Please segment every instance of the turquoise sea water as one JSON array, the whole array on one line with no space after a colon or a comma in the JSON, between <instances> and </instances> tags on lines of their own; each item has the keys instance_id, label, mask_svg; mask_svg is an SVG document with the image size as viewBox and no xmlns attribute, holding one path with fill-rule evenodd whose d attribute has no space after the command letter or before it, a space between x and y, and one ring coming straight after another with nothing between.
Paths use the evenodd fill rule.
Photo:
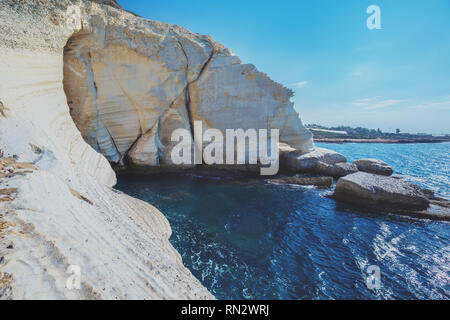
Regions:
<instances>
[{"instance_id":1,"label":"turquoise sea water","mask_svg":"<svg viewBox=\"0 0 450 320\"><path fill-rule=\"evenodd\" d=\"M160 209L170 221L173 231L171 242L182 255L184 263L201 282L219 299L450 299L450 223L426 220L358 209L324 197L327 191L306 187L283 186L242 180L208 179L188 175L176 177L146 177L129 175L119 177L118 189L148 202ZM446 197L450 196L449 171L450 143L398 145L378 144L317 144L344 153L350 160L369 157L379 158L391 164L396 171ZM368 266L378 266L381 274L380 289L369 289L366 284Z\"/></svg>"},{"instance_id":2,"label":"turquoise sea water","mask_svg":"<svg viewBox=\"0 0 450 320\"><path fill-rule=\"evenodd\" d=\"M397 144L376 144L366 143L334 144L317 143L318 146L334 150L343 154L351 161L363 158L373 158L382 160L388 163L394 168L395 172L407 176L409 180L434 191L443 197L450 199L450 142L445 143Z\"/></svg>"}]
</instances>

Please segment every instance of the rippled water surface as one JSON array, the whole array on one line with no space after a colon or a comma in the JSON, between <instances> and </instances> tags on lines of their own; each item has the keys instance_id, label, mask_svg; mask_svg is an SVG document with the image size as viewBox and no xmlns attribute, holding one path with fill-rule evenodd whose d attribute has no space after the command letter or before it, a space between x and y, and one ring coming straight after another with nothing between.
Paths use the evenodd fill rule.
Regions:
<instances>
[{"instance_id":1,"label":"rippled water surface","mask_svg":"<svg viewBox=\"0 0 450 320\"><path fill-rule=\"evenodd\" d=\"M170 221L173 231L171 242L183 257L184 263L203 284L219 299L392 299L397 298L450 299L450 223L417 219L389 214L362 211L324 197L326 191L310 188L274 185L258 182L203 179L190 176L157 178L151 177L121 176L117 188L152 204L162 211ZM364 157L374 157L387 161L399 172L447 197L450 195L449 174L449 160L450 143L401 145L371 144L320 145L342 152L351 160ZM367 267L377 265L381 271L381 288L372 290L366 286Z\"/></svg>"}]
</instances>

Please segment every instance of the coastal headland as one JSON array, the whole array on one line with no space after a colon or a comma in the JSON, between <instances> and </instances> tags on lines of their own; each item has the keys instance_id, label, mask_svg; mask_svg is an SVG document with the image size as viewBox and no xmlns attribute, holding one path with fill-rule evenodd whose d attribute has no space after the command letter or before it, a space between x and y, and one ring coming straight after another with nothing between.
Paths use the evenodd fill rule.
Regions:
<instances>
[{"instance_id":1,"label":"coastal headland","mask_svg":"<svg viewBox=\"0 0 450 320\"><path fill-rule=\"evenodd\" d=\"M215 299L206 287L184 266L182 257L169 241L173 230L164 214L150 204L115 190L117 171L132 169L140 173L193 170L197 165L176 166L170 152L178 145L171 140L172 132L181 128L195 142L194 122L202 120L205 129L217 130L221 137L228 129L257 130L278 129L279 133L280 171L291 178L274 183L296 183L332 188L338 201L359 203L386 204L406 210L425 212L433 205L444 208L432 217L448 219L447 202L403 179L393 176L393 168L378 159L362 159L349 163L342 154L315 146L312 133L303 124L291 100L293 92L270 78L251 64L245 64L230 50L207 35L199 35L182 27L141 18L120 8L113 0L91 0L3 0L0 11L0 299L185 299ZM201 167L227 172L247 171L260 177L258 169L245 165ZM69 279L77 275L81 278L75 291Z\"/></svg>"},{"instance_id":2,"label":"coastal headland","mask_svg":"<svg viewBox=\"0 0 450 320\"><path fill-rule=\"evenodd\" d=\"M395 144L418 143L437 143L450 142L450 138L416 138L394 139L365 139L343 138L315 138L314 140L315 142L332 143L382 143Z\"/></svg>"}]
</instances>

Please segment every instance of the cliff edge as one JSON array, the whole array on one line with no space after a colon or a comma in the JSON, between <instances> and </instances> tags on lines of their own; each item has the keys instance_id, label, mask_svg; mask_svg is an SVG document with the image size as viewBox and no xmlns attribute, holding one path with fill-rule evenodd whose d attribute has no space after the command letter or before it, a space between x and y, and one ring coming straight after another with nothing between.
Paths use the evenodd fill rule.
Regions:
<instances>
[{"instance_id":1,"label":"cliff edge","mask_svg":"<svg viewBox=\"0 0 450 320\"><path fill-rule=\"evenodd\" d=\"M87 14L80 14L80 28L70 36L64 49L64 88L73 119L85 140L96 150L101 153L111 162L121 164L126 160L132 165L150 168L172 167L171 152L175 144L171 140L172 133L179 128L189 130L193 141L194 121L202 121L203 131L210 128L220 130L224 136L226 129L280 129L280 141L302 151L313 150L312 134L305 129L291 102L292 91L273 81L250 64L244 64L228 49L210 37L193 33L181 27L138 18L120 11L111 10L101 16L92 10Z\"/></svg>"},{"instance_id":2,"label":"cliff edge","mask_svg":"<svg viewBox=\"0 0 450 320\"><path fill-rule=\"evenodd\" d=\"M94 21L106 19L126 25L128 20L137 19L132 15L109 6L87 1L27 1L0 0L0 299L212 299L213 297L183 265L181 257L168 241L172 231L167 221L158 210L146 203L111 189L116 182L115 174L107 160L84 141L71 116L63 86L64 49L69 38L86 26L95 26Z\"/></svg>"},{"instance_id":3,"label":"cliff edge","mask_svg":"<svg viewBox=\"0 0 450 320\"><path fill-rule=\"evenodd\" d=\"M210 299L214 298L183 265L181 257L168 241L172 231L165 217L151 205L123 194L113 189L117 179L110 163L122 164L125 159L138 166L157 168L171 165L169 156L172 145L170 135L177 127L192 131L193 121L203 121L204 129L213 128L223 131L228 128L280 129L281 141L300 151L314 150L311 133L304 128L291 102L292 92L260 72L252 65L243 64L231 51L208 36L198 35L180 27L139 18L121 9L113 0L58 0L0 0L0 299ZM78 276L80 287L73 288L70 282Z\"/></svg>"}]
</instances>

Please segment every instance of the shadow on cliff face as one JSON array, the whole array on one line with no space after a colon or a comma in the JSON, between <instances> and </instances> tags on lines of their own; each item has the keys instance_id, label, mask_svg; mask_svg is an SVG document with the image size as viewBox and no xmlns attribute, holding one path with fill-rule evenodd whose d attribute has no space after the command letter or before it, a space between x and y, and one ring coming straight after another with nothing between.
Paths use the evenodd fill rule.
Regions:
<instances>
[{"instance_id":1,"label":"shadow on cliff face","mask_svg":"<svg viewBox=\"0 0 450 320\"><path fill-rule=\"evenodd\" d=\"M93 73L90 64L91 56L87 44L91 42L91 35L86 32L81 32L73 35L68 41L64 49L64 77L63 84L71 115L77 127L82 134L84 138L92 147L96 142L87 135L83 134L86 127L92 124L87 114L83 112L87 108L90 103L91 107L97 91Z\"/></svg>"},{"instance_id":2,"label":"shadow on cliff face","mask_svg":"<svg viewBox=\"0 0 450 320\"><path fill-rule=\"evenodd\" d=\"M103 155L113 164L123 165L130 152L134 155L132 163L144 167L158 167L169 161L166 150L171 146L170 136L173 131L180 128L190 130L190 121L187 109L186 92L188 84L187 67L187 59L176 40L166 41L158 35L141 35L140 44L129 43L135 40L123 36L123 30L110 27L101 27L93 33L83 31L72 35L64 49L64 90L66 94L71 116L86 142Z\"/></svg>"}]
</instances>

